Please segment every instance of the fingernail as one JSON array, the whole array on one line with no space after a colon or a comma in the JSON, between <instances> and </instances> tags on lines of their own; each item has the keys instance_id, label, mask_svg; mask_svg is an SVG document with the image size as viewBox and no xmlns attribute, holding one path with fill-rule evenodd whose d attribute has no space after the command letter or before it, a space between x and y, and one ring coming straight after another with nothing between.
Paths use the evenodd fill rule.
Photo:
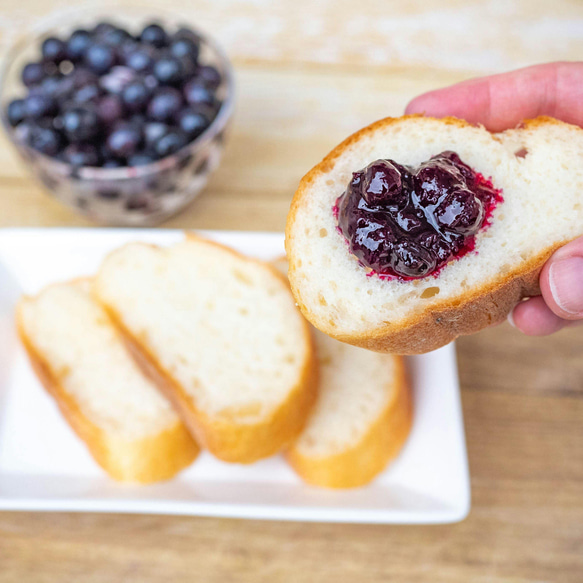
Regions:
<instances>
[{"instance_id":1,"label":"fingernail","mask_svg":"<svg viewBox=\"0 0 583 583\"><path fill-rule=\"evenodd\" d=\"M510 311L507 317L507 319L509 323L512 327L516 328L513 315L514 311L514 308Z\"/></svg>"},{"instance_id":2,"label":"fingernail","mask_svg":"<svg viewBox=\"0 0 583 583\"><path fill-rule=\"evenodd\" d=\"M549 278L550 290L554 300L561 310L571 315L578 315L583 314L583 257L571 257L566 259L553 262L549 270Z\"/></svg>"}]
</instances>

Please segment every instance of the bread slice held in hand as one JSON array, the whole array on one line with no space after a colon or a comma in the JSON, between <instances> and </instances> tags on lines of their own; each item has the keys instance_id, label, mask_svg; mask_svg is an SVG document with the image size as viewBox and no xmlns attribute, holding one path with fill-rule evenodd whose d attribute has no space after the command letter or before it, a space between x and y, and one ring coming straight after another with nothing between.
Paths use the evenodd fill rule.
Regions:
<instances>
[{"instance_id":1,"label":"bread slice held in hand","mask_svg":"<svg viewBox=\"0 0 583 583\"><path fill-rule=\"evenodd\" d=\"M444 345L458 337L501 322L521 298L539 294L538 276L543 265L555 249L583 233L583 130L550 118L541 118L525 122L519 128L496 134L454 118L436 119L417 116L381 120L349 137L303 178L293 200L286 228L286 248L290 263L289 277L294 295L303 313L317 328L339 340L378 351L405 354L424 353ZM396 277L380 278L357 259L342 232L333 209L338 198L345 192L354 172L360 171L375 160L393 160L401 165L416 166L445 151L453 151L474 171L491 180L494 188L501 190L502 200L475 235L470 252L448 262L434 273L413 279Z\"/></svg>"},{"instance_id":2,"label":"bread slice held in hand","mask_svg":"<svg viewBox=\"0 0 583 583\"><path fill-rule=\"evenodd\" d=\"M200 444L221 460L248 463L274 454L296 438L303 427L315 399L317 370L309 328L297 308L286 282L276 270L266 263L245 257L230 249L190 234L185 241L167 248L137 243L127 245L109 255L103 263L95 280L95 295L140 353L154 366L162 381L161 385Z\"/></svg>"},{"instance_id":3,"label":"bread slice held in hand","mask_svg":"<svg viewBox=\"0 0 583 583\"><path fill-rule=\"evenodd\" d=\"M36 296L23 298L18 306L17 319L19 333L34 369L46 389L55 399L61 411L73 429L86 444L95 459L111 477L121 481L145 483L168 479L192 462L198 454L199 448L171 406L133 360L120 335L104 311L91 297L91 280L82 279L49 286Z\"/></svg>"}]
</instances>

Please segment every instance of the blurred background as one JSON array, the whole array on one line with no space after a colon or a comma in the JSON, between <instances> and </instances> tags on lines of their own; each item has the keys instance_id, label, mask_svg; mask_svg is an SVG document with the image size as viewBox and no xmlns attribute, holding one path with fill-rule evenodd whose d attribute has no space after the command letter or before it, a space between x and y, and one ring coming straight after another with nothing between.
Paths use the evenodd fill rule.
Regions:
<instances>
[{"instance_id":1,"label":"blurred background","mask_svg":"<svg viewBox=\"0 0 583 583\"><path fill-rule=\"evenodd\" d=\"M158 10L171 10L207 32L225 48L235 67L237 94L234 124L222 165L203 194L188 210L162 225L169 227L231 228L259 230L283 230L290 199L302 175L348 134L379 118L401 114L408 100L417 94L475 76L553 60L575 60L583 56L583 4L576 0L509 0L503 1L445 0L186 0L167 0L163 2L122 2L118 5L151 6L153 15ZM27 176L22 164L2 136L0 152L0 225L89 225L86 220L43 194L40 187ZM32 24L56 11L96 6L95 2L69 2L62 0L2 0L0 14L0 56Z\"/></svg>"}]
</instances>

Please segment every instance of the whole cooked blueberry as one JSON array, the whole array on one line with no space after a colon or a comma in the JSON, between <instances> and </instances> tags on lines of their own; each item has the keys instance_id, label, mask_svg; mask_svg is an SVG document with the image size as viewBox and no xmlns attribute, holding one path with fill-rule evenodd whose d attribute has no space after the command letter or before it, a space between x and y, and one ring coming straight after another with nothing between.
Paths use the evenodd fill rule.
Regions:
<instances>
[{"instance_id":1,"label":"whole cooked blueberry","mask_svg":"<svg viewBox=\"0 0 583 583\"><path fill-rule=\"evenodd\" d=\"M144 153L137 153L128 158L127 163L129 167L142 166L147 165L152 163L155 161L154 157L148 154Z\"/></svg>"},{"instance_id":2,"label":"whole cooked blueberry","mask_svg":"<svg viewBox=\"0 0 583 583\"><path fill-rule=\"evenodd\" d=\"M384 205L382 206L400 207L404 206L408 200L408 194L403 191L401 172L395 165L386 160L380 160L369 165L365 170L363 175L361 188L363 197L369 205L374 206Z\"/></svg>"},{"instance_id":3,"label":"whole cooked blueberry","mask_svg":"<svg viewBox=\"0 0 583 583\"><path fill-rule=\"evenodd\" d=\"M153 68L153 74L160 84L167 85L174 85L178 84L182 81L184 73L184 67L179 59L172 57L165 57L155 61Z\"/></svg>"},{"instance_id":4,"label":"whole cooked blueberry","mask_svg":"<svg viewBox=\"0 0 583 583\"><path fill-rule=\"evenodd\" d=\"M7 108L6 113L9 124L14 127L24 120L26 113L25 103L23 99L15 99L10 102Z\"/></svg>"},{"instance_id":5,"label":"whole cooked blueberry","mask_svg":"<svg viewBox=\"0 0 583 583\"><path fill-rule=\"evenodd\" d=\"M194 106L202 104L212 107L216 106L216 99L213 91L196 79L194 79L185 85L184 90L184 96L186 100L190 105Z\"/></svg>"},{"instance_id":6,"label":"whole cooked blueberry","mask_svg":"<svg viewBox=\"0 0 583 583\"><path fill-rule=\"evenodd\" d=\"M140 35L140 41L147 44L152 45L158 48L161 48L167 45L168 41L168 36L164 29L159 25L154 23L149 25L144 28Z\"/></svg>"},{"instance_id":7,"label":"whole cooked blueberry","mask_svg":"<svg viewBox=\"0 0 583 583\"><path fill-rule=\"evenodd\" d=\"M109 126L111 126L124 116L125 110L121 98L113 94L102 96L96 104L96 111L98 116L103 123Z\"/></svg>"},{"instance_id":8,"label":"whole cooked blueberry","mask_svg":"<svg viewBox=\"0 0 583 583\"><path fill-rule=\"evenodd\" d=\"M171 55L178 59L181 59L186 57L190 59L194 62L198 61L199 51L199 44L193 40L188 38L180 38L172 41L170 45L170 51Z\"/></svg>"},{"instance_id":9,"label":"whole cooked blueberry","mask_svg":"<svg viewBox=\"0 0 583 583\"><path fill-rule=\"evenodd\" d=\"M146 49L137 49L125 55L125 64L136 72L143 73L151 71L154 61L153 57Z\"/></svg>"},{"instance_id":10,"label":"whole cooked blueberry","mask_svg":"<svg viewBox=\"0 0 583 583\"><path fill-rule=\"evenodd\" d=\"M55 130L49 127L36 126L32 130L28 142L32 148L48 156L56 157L63 145L63 140L61 135Z\"/></svg>"},{"instance_id":11,"label":"whole cooked blueberry","mask_svg":"<svg viewBox=\"0 0 583 583\"><path fill-rule=\"evenodd\" d=\"M407 277L422 277L433 271L436 265L436 260L432 253L411 240L399 241L394 247L392 255L392 266L394 271L399 275Z\"/></svg>"},{"instance_id":12,"label":"whole cooked blueberry","mask_svg":"<svg viewBox=\"0 0 583 583\"><path fill-rule=\"evenodd\" d=\"M153 97L148 104L147 114L150 119L156 121L168 121L177 115L183 104L182 94L177 89L166 87L157 90Z\"/></svg>"},{"instance_id":13,"label":"whole cooked blueberry","mask_svg":"<svg viewBox=\"0 0 583 583\"><path fill-rule=\"evenodd\" d=\"M54 37L49 37L43 41L41 49L42 55L44 60L58 64L64 60L67 56L65 42L58 38Z\"/></svg>"},{"instance_id":14,"label":"whole cooked blueberry","mask_svg":"<svg viewBox=\"0 0 583 583\"><path fill-rule=\"evenodd\" d=\"M95 103L98 99L102 93L101 88L96 84L91 83L84 86L79 89L73 94L72 99L75 103L82 104L91 103Z\"/></svg>"},{"instance_id":15,"label":"whole cooked blueberry","mask_svg":"<svg viewBox=\"0 0 583 583\"><path fill-rule=\"evenodd\" d=\"M45 78L46 74L45 68L42 63L27 63L22 70L21 77L22 81L27 87L31 87L41 82Z\"/></svg>"},{"instance_id":16,"label":"whole cooked blueberry","mask_svg":"<svg viewBox=\"0 0 583 583\"><path fill-rule=\"evenodd\" d=\"M55 115L58 110L58 104L53 98L47 95L39 94L29 94L24 100L24 105L25 115L28 119L37 120L49 116Z\"/></svg>"},{"instance_id":17,"label":"whole cooked blueberry","mask_svg":"<svg viewBox=\"0 0 583 583\"><path fill-rule=\"evenodd\" d=\"M68 59L74 62L80 61L82 59L85 52L92 43L92 39L90 33L82 28L73 32L66 45L66 55Z\"/></svg>"},{"instance_id":18,"label":"whole cooked blueberry","mask_svg":"<svg viewBox=\"0 0 583 583\"><path fill-rule=\"evenodd\" d=\"M443 199L435 210L434 214L437 221L440 226L451 230L459 234L466 235L475 232L479 227L483 217L484 209L482 204L469 189L458 189L450 193Z\"/></svg>"},{"instance_id":19,"label":"whole cooked blueberry","mask_svg":"<svg viewBox=\"0 0 583 583\"><path fill-rule=\"evenodd\" d=\"M220 84L222 79L220 74L216 68L211 66L206 65L201 67L198 71L197 75L197 79L203 84L207 87L212 90L216 89Z\"/></svg>"},{"instance_id":20,"label":"whole cooked blueberry","mask_svg":"<svg viewBox=\"0 0 583 583\"><path fill-rule=\"evenodd\" d=\"M178 114L177 121L179 127L189 138L191 140L199 136L210 124L208 117L201 113L191 108L185 108Z\"/></svg>"},{"instance_id":21,"label":"whole cooked blueberry","mask_svg":"<svg viewBox=\"0 0 583 583\"><path fill-rule=\"evenodd\" d=\"M135 154L139 147L142 139L142 135L138 128L130 124L126 124L117 128L108 136L106 144L108 150L116 156L122 158L128 158Z\"/></svg>"},{"instance_id":22,"label":"whole cooked blueberry","mask_svg":"<svg viewBox=\"0 0 583 583\"><path fill-rule=\"evenodd\" d=\"M154 150L157 156L161 158L174 154L188 143L188 139L184 133L176 130L171 130L157 141L154 146Z\"/></svg>"},{"instance_id":23,"label":"whole cooked blueberry","mask_svg":"<svg viewBox=\"0 0 583 583\"><path fill-rule=\"evenodd\" d=\"M101 75L109 71L116 64L116 54L113 48L104 44L92 44L87 49L84 55L84 61L91 71L95 72L96 74Z\"/></svg>"},{"instance_id":24,"label":"whole cooked blueberry","mask_svg":"<svg viewBox=\"0 0 583 583\"><path fill-rule=\"evenodd\" d=\"M416 192L419 199L419 203L424 206L436 205L441 197L450 191L455 185L460 183L463 179L462 175L456 167L447 162L432 159L420 166L415 176Z\"/></svg>"},{"instance_id":25,"label":"whole cooked blueberry","mask_svg":"<svg viewBox=\"0 0 583 583\"><path fill-rule=\"evenodd\" d=\"M72 142L85 141L93 138L100 132L100 122L97 114L93 108L80 106L66 110L62 115L59 120L66 137Z\"/></svg>"},{"instance_id":26,"label":"whole cooked blueberry","mask_svg":"<svg viewBox=\"0 0 583 583\"><path fill-rule=\"evenodd\" d=\"M63 152L63 159L70 164L77 167L94 167L100 165L100 159L98 151L94 145L90 144L71 144L67 146Z\"/></svg>"},{"instance_id":27,"label":"whole cooked blueberry","mask_svg":"<svg viewBox=\"0 0 583 583\"><path fill-rule=\"evenodd\" d=\"M163 136L171 130L168 125L164 123L160 122L149 122L144 125L143 134L144 132L144 139L146 147L149 148L153 147L156 142Z\"/></svg>"},{"instance_id":28,"label":"whole cooked blueberry","mask_svg":"<svg viewBox=\"0 0 583 583\"><path fill-rule=\"evenodd\" d=\"M136 81L126 86L123 91L121 96L124 104L129 111L135 112L140 111L145 108L149 100L150 92L148 88L140 81Z\"/></svg>"}]
</instances>

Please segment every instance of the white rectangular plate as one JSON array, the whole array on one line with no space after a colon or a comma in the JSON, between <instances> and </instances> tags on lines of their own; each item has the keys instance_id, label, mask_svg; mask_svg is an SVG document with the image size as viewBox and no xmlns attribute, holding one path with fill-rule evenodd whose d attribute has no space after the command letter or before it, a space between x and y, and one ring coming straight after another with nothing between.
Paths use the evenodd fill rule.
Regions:
<instances>
[{"instance_id":1,"label":"white rectangular plate","mask_svg":"<svg viewBox=\"0 0 583 583\"><path fill-rule=\"evenodd\" d=\"M148 486L127 486L113 482L95 463L84 446L61 417L55 405L37 381L16 338L13 320L14 304L21 293L35 293L48 283L94 273L105 254L126 242L137 240L166 245L182 239L183 232L164 230L44 229L5 229L0 231L0 509L179 514L290 520L386 523L441 523L459 521L467 515L470 505L469 478L454 347L450 345L430 354L407 359L414 386L415 413L412 432L399 458L368 487L341 492L305 486L279 455L248 466L221 463L204 452L191 467L169 482ZM270 259L283 255L283 234L208 232L202 234L255 257Z\"/></svg>"}]
</instances>

